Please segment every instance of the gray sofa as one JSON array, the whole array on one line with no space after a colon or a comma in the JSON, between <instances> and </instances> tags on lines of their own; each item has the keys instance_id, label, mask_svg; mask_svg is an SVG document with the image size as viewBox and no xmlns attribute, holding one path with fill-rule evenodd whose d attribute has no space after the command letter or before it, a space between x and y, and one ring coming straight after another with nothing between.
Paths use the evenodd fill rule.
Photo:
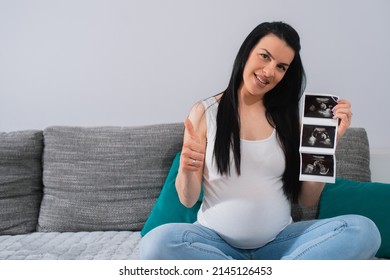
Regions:
<instances>
[{"instance_id":1,"label":"gray sofa","mask_svg":"<svg viewBox=\"0 0 390 280\"><path fill-rule=\"evenodd\" d=\"M140 232L159 194L175 154L181 149L183 129L183 124L178 123L132 127L49 127L43 131L34 130L0 133L0 259L139 259ZM366 131L362 128L349 128L337 147L336 155L338 162L336 176L359 181L370 181L369 156L369 149ZM317 208L302 209L297 205L293 205L293 216L294 220L315 218Z\"/></svg>"}]
</instances>

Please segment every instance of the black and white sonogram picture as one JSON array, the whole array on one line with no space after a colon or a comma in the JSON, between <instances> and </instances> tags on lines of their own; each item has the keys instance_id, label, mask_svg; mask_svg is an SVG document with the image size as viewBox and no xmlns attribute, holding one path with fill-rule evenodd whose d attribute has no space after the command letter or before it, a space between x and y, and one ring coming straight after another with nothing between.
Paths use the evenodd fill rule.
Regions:
<instances>
[{"instance_id":1,"label":"black and white sonogram picture","mask_svg":"<svg viewBox=\"0 0 390 280\"><path fill-rule=\"evenodd\" d=\"M323 176L333 177L334 173L334 159L333 155L325 155L307 154L303 153L302 156L302 174L310 175Z\"/></svg>"},{"instance_id":2,"label":"black and white sonogram picture","mask_svg":"<svg viewBox=\"0 0 390 280\"><path fill-rule=\"evenodd\" d=\"M332 110L337 104L338 97L334 96L310 95L305 95L304 117L321 118L333 118L333 114Z\"/></svg>"},{"instance_id":3,"label":"black and white sonogram picture","mask_svg":"<svg viewBox=\"0 0 390 280\"><path fill-rule=\"evenodd\" d=\"M333 149L335 144L336 127L332 126L310 125L303 125L302 138L302 146L307 147L322 148L326 148Z\"/></svg>"}]
</instances>

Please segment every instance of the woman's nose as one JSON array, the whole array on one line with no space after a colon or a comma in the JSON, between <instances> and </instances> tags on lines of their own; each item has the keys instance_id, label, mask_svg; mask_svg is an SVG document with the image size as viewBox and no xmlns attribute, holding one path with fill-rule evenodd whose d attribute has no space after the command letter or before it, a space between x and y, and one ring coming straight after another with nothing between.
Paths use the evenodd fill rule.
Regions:
<instances>
[{"instance_id":1,"label":"woman's nose","mask_svg":"<svg viewBox=\"0 0 390 280\"><path fill-rule=\"evenodd\" d=\"M264 75L267 77L273 77L275 72L275 69L273 65L269 64L267 64L263 69Z\"/></svg>"}]
</instances>

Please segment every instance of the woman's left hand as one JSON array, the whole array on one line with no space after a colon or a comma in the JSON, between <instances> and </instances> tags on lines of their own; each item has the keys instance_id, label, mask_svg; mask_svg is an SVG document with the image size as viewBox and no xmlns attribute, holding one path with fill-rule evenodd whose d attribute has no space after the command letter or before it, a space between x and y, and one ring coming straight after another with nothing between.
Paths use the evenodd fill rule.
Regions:
<instances>
[{"instance_id":1,"label":"woman's left hand","mask_svg":"<svg viewBox=\"0 0 390 280\"><path fill-rule=\"evenodd\" d=\"M338 140L342 137L349 126L350 126L352 117L351 106L350 102L344 99L339 99L337 105L333 108L333 112L334 118L335 118L339 119L339 123L337 136L337 140Z\"/></svg>"}]
</instances>

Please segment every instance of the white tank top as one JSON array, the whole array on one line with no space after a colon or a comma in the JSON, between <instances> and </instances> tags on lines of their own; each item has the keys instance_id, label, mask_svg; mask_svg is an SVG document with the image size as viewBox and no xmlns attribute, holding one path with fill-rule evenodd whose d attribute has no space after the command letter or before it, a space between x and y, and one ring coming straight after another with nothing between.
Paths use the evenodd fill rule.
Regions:
<instances>
[{"instance_id":1,"label":"white tank top","mask_svg":"<svg viewBox=\"0 0 390 280\"><path fill-rule=\"evenodd\" d=\"M267 139L254 141L241 140L241 176L237 174L232 154L230 156L231 160L230 175L219 175L213 154L216 126L216 117L219 104L213 96L203 101L206 110L207 132L207 142L203 181L204 185L204 198L197 217L199 223L204 226L213 229L227 242L234 247L245 249L258 248L273 240L279 232L292 222L291 213L291 206L283 191L282 177L285 166L285 159L284 154L277 139L275 130Z\"/></svg>"}]
</instances>

